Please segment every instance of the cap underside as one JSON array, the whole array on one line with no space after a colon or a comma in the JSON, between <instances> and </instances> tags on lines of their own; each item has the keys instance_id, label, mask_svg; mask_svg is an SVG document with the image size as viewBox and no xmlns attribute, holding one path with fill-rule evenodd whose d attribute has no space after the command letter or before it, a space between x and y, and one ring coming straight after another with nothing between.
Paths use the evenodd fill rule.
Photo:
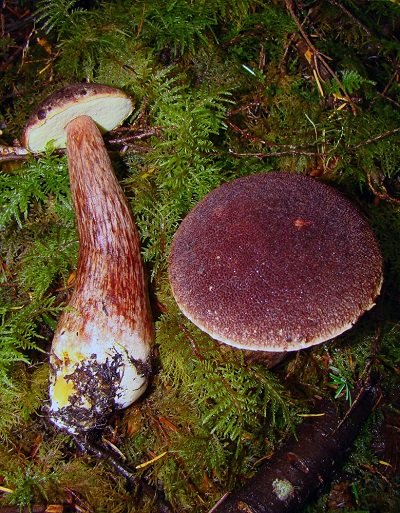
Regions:
<instances>
[{"instance_id":1,"label":"cap underside","mask_svg":"<svg viewBox=\"0 0 400 513\"><path fill-rule=\"evenodd\" d=\"M366 220L350 202L333 188L309 177L284 173L272 173L248 176L223 185L206 196L181 223L172 243L169 265L170 282L178 306L189 319L215 339L240 348L269 351L289 351L305 348L337 336L351 327L361 314L373 306L382 284L382 259L375 237Z\"/></svg>"},{"instance_id":2,"label":"cap underside","mask_svg":"<svg viewBox=\"0 0 400 513\"><path fill-rule=\"evenodd\" d=\"M26 148L35 153L43 151L48 143L52 144L54 148L64 148L66 144L65 126L72 120L82 115L90 116L95 122L102 132L106 132L117 127L129 116L133 109L132 100L121 91L103 86L91 89L95 84L84 84L75 92L70 85L68 89L69 93L64 99L61 94L63 90L59 91L44 102L30 119L23 134L23 141Z\"/></svg>"}]
</instances>

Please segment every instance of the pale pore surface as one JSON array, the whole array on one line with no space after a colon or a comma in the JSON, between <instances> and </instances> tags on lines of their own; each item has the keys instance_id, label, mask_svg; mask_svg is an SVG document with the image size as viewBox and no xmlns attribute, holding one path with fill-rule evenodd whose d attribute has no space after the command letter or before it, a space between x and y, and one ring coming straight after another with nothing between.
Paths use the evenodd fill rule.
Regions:
<instances>
[{"instance_id":1,"label":"pale pore surface","mask_svg":"<svg viewBox=\"0 0 400 513\"><path fill-rule=\"evenodd\" d=\"M35 153L43 151L49 141L56 148L65 148L66 144L66 133L64 129L70 121L82 115L91 117L103 133L113 129L121 123L132 112L132 103L130 98L123 96L112 98L114 97L96 95L96 98L85 97L81 98L79 102L73 102L67 103L64 107L58 106L52 111L46 113L46 117L42 120L37 120L35 126L29 129L26 135L26 141L27 149Z\"/></svg>"}]
</instances>

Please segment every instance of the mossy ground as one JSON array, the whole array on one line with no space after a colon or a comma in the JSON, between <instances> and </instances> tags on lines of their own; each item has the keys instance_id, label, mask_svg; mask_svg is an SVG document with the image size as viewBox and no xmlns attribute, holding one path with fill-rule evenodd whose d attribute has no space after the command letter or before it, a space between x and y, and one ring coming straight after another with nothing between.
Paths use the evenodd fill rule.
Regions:
<instances>
[{"instance_id":1,"label":"mossy ground","mask_svg":"<svg viewBox=\"0 0 400 513\"><path fill-rule=\"evenodd\" d=\"M90 80L120 87L136 99L136 110L125 126L106 138L117 172L131 203L142 238L143 256L148 270L157 331L153 381L144 399L113 420L104 438L120 448L131 468L150 461L137 472L163 491L176 512L206 512L221 495L254 473L258 464L293 430L316 395L331 398L341 407L371 361L381 375L382 399L361 435L342 474L306 509L310 513L334 511L361 512L398 512L399 399L400 177L399 5L389 0L336 1L222 0L103 1L47 0L35 1L3 1L0 92L2 99L0 144L12 146L34 106L55 89L72 82ZM247 174L278 170L308 174L339 188L366 214L380 242L385 262L385 284L377 306L350 331L326 345L293 355L271 372L256 362L248 363L240 353L218 345L187 321L175 307L165 271L171 239L182 218L206 193L222 183ZM57 319L73 287L77 245L65 156L50 152L44 155L2 162L0 177L0 381L2 389L0 396L0 489L2 505L69 504L77 511L138 512L153 511L153 506L126 489L124 479L103 462L77 452L71 440L48 425L45 413L47 393L47 356Z\"/></svg>"}]
</instances>

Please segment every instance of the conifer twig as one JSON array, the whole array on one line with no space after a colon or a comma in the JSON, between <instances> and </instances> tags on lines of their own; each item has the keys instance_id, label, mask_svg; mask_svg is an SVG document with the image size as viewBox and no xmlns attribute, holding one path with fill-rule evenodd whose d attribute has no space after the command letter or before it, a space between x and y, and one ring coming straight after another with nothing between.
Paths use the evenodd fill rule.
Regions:
<instances>
[{"instance_id":1,"label":"conifer twig","mask_svg":"<svg viewBox=\"0 0 400 513\"><path fill-rule=\"evenodd\" d=\"M153 136L160 137L162 129L158 126L148 128L135 130L131 129L127 130L124 134L119 135L118 131L110 132L109 136L105 138L106 144L111 146L114 145L123 145L135 150L137 153L144 153L150 150L145 147L134 145L133 142L143 140ZM8 161L25 160L32 154L25 148L17 145L13 146L0 145L0 163ZM65 152L62 150L57 150L56 153L61 154Z\"/></svg>"},{"instance_id":2,"label":"conifer twig","mask_svg":"<svg viewBox=\"0 0 400 513\"><path fill-rule=\"evenodd\" d=\"M400 103L397 102L385 94L381 93L377 93L377 97L379 96L385 100L391 103L396 106L396 108L400 109ZM372 101L373 101L376 99L374 98Z\"/></svg>"},{"instance_id":3,"label":"conifer twig","mask_svg":"<svg viewBox=\"0 0 400 513\"><path fill-rule=\"evenodd\" d=\"M399 62L397 59L394 65L394 71L391 76L381 93L379 93L383 98L388 99L386 95L390 88L397 78L399 74ZM397 102L394 103L398 106Z\"/></svg>"},{"instance_id":4,"label":"conifer twig","mask_svg":"<svg viewBox=\"0 0 400 513\"><path fill-rule=\"evenodd\" d=\"M200 361L204 361L204 358L199 349L197 343L190 333L189 331L184 324L179 322L178 325L180 329L183 333L186 338L189 342L191 347L194 354Z\"/></svg>"}]
</instances>

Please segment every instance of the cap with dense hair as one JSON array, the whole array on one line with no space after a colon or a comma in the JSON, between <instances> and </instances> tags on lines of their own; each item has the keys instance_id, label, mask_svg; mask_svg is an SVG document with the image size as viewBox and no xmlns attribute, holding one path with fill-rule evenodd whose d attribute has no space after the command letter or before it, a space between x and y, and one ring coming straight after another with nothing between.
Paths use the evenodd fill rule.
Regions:
<instances>
[{"instance_id":1,"label":"cap with dense hair","mask_svg":"<svg viewBox=\"0 0 400 513\"><path fill-rule=\"evenodd\" d=\"M121 91L111 87L99 84L78 83L66 87L55 92L44 100L30 117L22 135L22 143L29 150L35 153L43 151L50 140L55 148L66 148L66 134L64 128L71 120L83 115L90 116L100 129L104 132L111 130L120 125L123 121L133 111L133 104L131 98Z\"/></svg>"},{"instance_id":2,"label":"cap with dense hair","mask_svg":"<svg viewBox=\"0 0 400 513\"><path fill-rule=\"evenodd\" d=\"M289 351L305 348L337 336L352 326L362 313L370 309L380 291L382 280L382 258L374 235L366 220L352 203L332 187L306 176L283 173L251 175L221 186L207 195L183 220L173 240L169 263L169 273L173 294L181 310L193 323L216 339L239 348L269 351Z\"/></svg>"}]
</instances>

